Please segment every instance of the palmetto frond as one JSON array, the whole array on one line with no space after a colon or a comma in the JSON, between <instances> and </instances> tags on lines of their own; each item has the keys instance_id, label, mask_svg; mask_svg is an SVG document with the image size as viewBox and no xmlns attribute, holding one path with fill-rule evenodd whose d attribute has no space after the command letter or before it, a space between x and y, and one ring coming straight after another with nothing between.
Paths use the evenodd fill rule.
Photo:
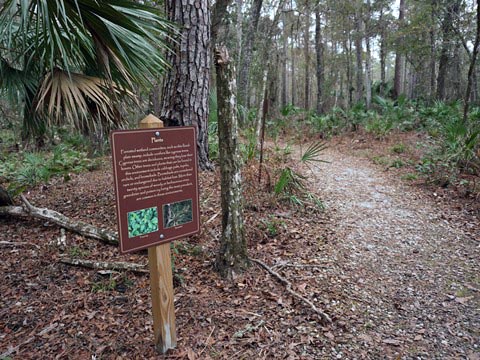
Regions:
<instances>
[{"instance_id":1,"label":"palmetto frond","mask_svg":"<svg viewBox=\"0 0 480 360\"><path fill-rule=\"evenodd\" d=\"M150 85L152 79L157 79L166 66L163 54L166 50L166 40L174 31L173 25L162 18L157 9L129 0L6 0L0 12L0 83L0 90L17 91L7 83L3 73L23 77L22 86L31 106L25 113L31 112L31 116L25 117L25 121L49 117L51 122L64 118L77 126L84 125L87 118L94 112L95 116L114 121L113 99L118 95L131 94L134 87Z\"/></svg>"},{"instance_id":2,"label":"palmetto frond","mask_svg":"<svg viewBox=\"0 0 480 360\"><path fill-rule=\"evenodd\" d=\"M47 69L60 68L66 71L78 71L87 68L99 70L107 73L105 77L112 77L118 82L124 82L133 79L147 83L149 77L157 75L167 66L161 52L166 48L165 39L173 30L173 26L159 15L157 10L148 6L125 0L7 0L0 14L0 35L6 47L13 50L18 58L26 62L25 68L39 62Z\"/></svg>"},{"instance_id":3,"label":"palmetto frond","mask_svg":"<svg viewBox=\"0 0 480 360\"><path fill-rule=\"evenodd\" d=\"M112 101L112 97L106 94L112 88L108 86L105 80L98 78L75 73L69 73L55 68L54 71L47 74L43 80L36 95L35 104L35 111L42 115L50 115L48 118L50 123L60 124L66 120L76 128L80 129L90 127L85 121L93 113L110 122L114 122L116 115Z\"/></svg>"}]
</instances>

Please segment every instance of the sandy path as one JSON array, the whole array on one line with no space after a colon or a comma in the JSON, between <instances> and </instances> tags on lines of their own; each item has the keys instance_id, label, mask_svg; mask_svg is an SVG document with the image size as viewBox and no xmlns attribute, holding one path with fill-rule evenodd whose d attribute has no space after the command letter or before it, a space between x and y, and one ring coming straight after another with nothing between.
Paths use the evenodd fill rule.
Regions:
<instances>
[{"instance_id":1,"label":"sandy path","mask_svg":"<svg viewBox=\"0 0 480 360\"><path fill-rule=\"evenodd\" d=\"M330 357L349 358L354 354L358 358L463 358L478 359L480 354L480 243L463 232L459 226L446 220L443 210L439 209L422 193L394 178L366 160L339 153L333 149L327 149L321 156L331 164L322 164L313 171L315 178L315 187L324 199L336 223L334 241L323 249L336 261L332 270L339 281L333 287L343 294L343 299L334 311L338 312L338 318L347 316L350 320L345 325L341 322L329 347L325 348L323 354Z\"/></svg>"}]
</instances>

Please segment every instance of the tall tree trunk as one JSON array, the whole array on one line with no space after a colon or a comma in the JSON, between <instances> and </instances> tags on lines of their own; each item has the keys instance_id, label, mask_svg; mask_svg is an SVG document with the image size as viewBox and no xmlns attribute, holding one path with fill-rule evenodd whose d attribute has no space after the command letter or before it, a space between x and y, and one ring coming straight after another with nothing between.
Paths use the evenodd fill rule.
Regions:
<instances>
[{"instance_id":1,"label":"tall tree trunk","mask_svg":"<svg viewBox=\"0 0 480 360\"><path fill-rule=\"evenodd\" d=\"M477 103L478 101L479 96L478 91L478 79L477 72L479 72L475 69L473 72L472 77L472 94L471 98L473 103ZM476 68L478 68L477 66Z\"/></svg>"},{"instance_id":2,"label":"tall tree trunk","mask_svg":"<svg viewBox=\"0 0 480 360\"><path fill-rule=\"evenodd\" d=\"M431 21L429 34L430 36L430 87L429 92L430 98L433 98L435 91L435 87L436 65L436 46L435 29L434 25L436 16L436 8L437 0L431 0Z\"/></svg>"},{"instance_id":3,"label":"tall tree trunk","mask_svg":"<svg viewBox=\"0 0 480 360\"><path fill-rule=\"evenodd\" d=\"M381 27L380 36L380 95L385 97L386 75L386 58L387 54L386 41L386 32L385 25L383 20L384 14L383 8L382 7L380 14L379 22Z\"/></svg>"},{"instance_id":4,"label":"tall tree trunk","mask_svg":"<svg viewBox=\"0 0 480 360\"><path fill-rule=\"evenodd\" d=\"M181 2L173 0L167 0L166 5L166 12L169 20L180 26L180 37L169 45L175 50L167 53L167 60L171 65L164 84L162 95L162 108L160 116L166 126L194 125L197 130L197 144L200 169L214 169L208 157L208 126L209 100L210 55L210 14L208 0L186 0Z\"/></svg>"},{"instance_id":5,"label":"tall tree trunk","mask_svg":"<svg viewBox=\"0 0 480 360\"><path fill-rule=\"evenodd\" d=\"M480 43L480 2L477 1L476 20L476 35L473 49L469 67L468 76L467 86L464 99L463 120L465 122L467 121L470 102L471 91L474 78L475 66L478 54Z\"/></svg>"},{"instance_id":6,"label":"tall tree trunk","mask_svg":"<svg viewBox=\"0 0 480 360\"><path fill-rule=\"evenodd\" d=\"M347 105L349 108L352 106L353 100L353 92L354 88L353 84L352 67L352 59L351 61L352 53L352 45L351 40L349 35L347 36L349 37L344 40L344 47L346 54L346 62L347 82L347 86L348 96Z\"/></svg>"},{"instance_id":7,"label":"tall tree trunk","mask_svg":"<svg viewBox=\"0 0 480 360\"><path fill-rule=\"evenodd\" d=\"M396 52L395 61L394 85L393 92L393 96L396 100L403 92L403 78L405 61L405 57L402 53L401 47L403 43L403 36L398 38L397 48ZM401 30L403 26L405 14L405 0L400 0L399 10L398 23L399 30Z\"/></svg>"},{"instance_id":8,"label":"tall tree trunk","mask_svg":"<svg viewBox=\"0 0 480 360\"><path fill-rule=\"evenodd\" d=\"M370 26L371 8L371 4L370 0L367 0L366 6L367 8L366 21L364 22L365 34L366 57L365 62L365 90L366 108L370 110L372 94L371 90L372 86L371 87L372 78L371 59L370 36Z\"/></svg>"},{"instance_id":9,"label":"tall tree trunk","mask_svg":"<svg viewBox=\"0 0 480 360\"><path fill-rule=\"evenodd\" d=\"M296 62L295 49L295 45L297 41L297 35L298 31L296 31L294 33L294 26L292 23L292 29L291 33L296 35L292 36L291 43L291 55L292 61L291 59L292 68L291 75L292 73L291 86L291 92L292 106L296 106L296 90L297 92L296 85ZM297 23L297 30L298 30L298 22Z\"/></svg>"},{"instance_id":10,"label":"tall tree trunk","mask_svg":"<svg viewBox=\"0 0 480 360\"><path fill-rule=\"evenodd\" d=\"M288 55L287 57L288 49L288 35L286 23L286 16L284 12L282 20L283 25L282 44L282 78L281 101L281 107L284 108L286 107L288 103L287 90L288 86L287 79L287 63Z\"/></svg>"},{"instance_id":11,"label":"tall tree trunk","mask_svg":"<svg viewBox=\"0 0 480 360\"><path fill-rule=\"evenodd\" d=\"M366 103L366 109L370 109L371 105L372 91L372 83L371 85L372 79L371 57L370 40L370 39L368 35L367 34L365 39L366 47L366 51L365 72L365 81Z\"/></svg>"},{"instance_id":12,"label":"tall tree trunk","mask_svg":"<svg viewBox=\"0 0 480 360\"><path fill-rule=\"evenodd\" d=\"M455 0L447 5L446 13L442 25L442 44L439 62L439 66L437 78L437 92L436 97L440 100L445 100L446 94L446 79L449 66L451 47L450 40L453 30L452 26L454 14L458 14L459 8L459 4L458 0Z\"/></svg>"},{"instance_id":13,"label":"tall tree trunk","mask_svg":"<svg viewBox=\"0 0 480 360\"><path fill-rule=\"evenodd\" d=\"M310 69L309 67L310 63L309 59L310 55L309 49L310 37L310 18L309 1L307 0L305 2L305 20L304 41L304 45L305 67L305 89L304 108L309 111L310 105Z\"/></svg>"},{"instance_id":14,"label":"tall tree trunk","mask_svg":"<svg viewBox=\"0 0 480 360\"><path fill-rule=\"evenodd\" d=\"M243 26L242 27L243 21L243 14L242 10L243 4L243 0L236 0L236 9L237 13L236 24L236 37L237 53L236 66L237 70L239 68L241 63L242 49Z\"/></svg>"},{"instance_id":15,"label":"tall tree trunk","mask_svg":"<svg viewBox=\"0 0 480 360\"><path fill-rule=\"evenodd\" d=\"M217 37L221 28L223 20L225 19L227 12L227 8L232 2L232 0L217 0L214 5L212 10L211 23L211 44L214 49L217 42Z\"/></svg>"},{"instance_id":16,"label":"tall tree trunk","mask_svg":"<svg viewBox=\"0 0 480 360\"><path fill-rule=\"evenodd\" d=\"M322 114L324 112L323 103L323 96L324 72L324 48L322 35L321 22L321 17L320 12L318 4L315 8L315 35L316 57L316 65L317 87L317 94L316 111L318 115Z\"/></svg>"},{"instance_id":17,"label":"tall tree trunk","mask_svg":"<svg viewBox=\"0 0 480 360\"><path fill-rule=\"evenodd\" d=\"M247 248L243 224L242 194L241 185L241 160L239 151L238 132L238 123L235 94L236 88L235 73L233 63L229 57L226 46L215 51L215 59L217 74L218 104L218 121L219 153L221 180L222 233L219 250L216 261L216 268L224 277L232 278L248 266Z\"/></svg>"},{"instance_id":18,"label":"tall tree trunk","mask_svg":"<svg viewBox=\"0 0 480 360\"><path fill-rule=\"evenodd\" d=\"M363 67L362 56L363 50L362 41L363 35L362 22L363 24L362 17L361 8L362 2L358 0L356 1L355 24L355 38L356 60L356 102L360 102L363 98Z\"/></svg>"},{"instance_id":19,"label":"tall tree trunk","mask_svg":"<svg viewBox=\"0 0 480 360\"><path fill-rule=\"evenodd\" d=\"M249 107L249 87L250 83L249 76L250 67L253 55L253 46L255 39L262 6L263 0L253 0L253 2L248 23L248 27L242 51L242 57L238 81L238 102L242 105Z\"/></svg>"}]
</instances>

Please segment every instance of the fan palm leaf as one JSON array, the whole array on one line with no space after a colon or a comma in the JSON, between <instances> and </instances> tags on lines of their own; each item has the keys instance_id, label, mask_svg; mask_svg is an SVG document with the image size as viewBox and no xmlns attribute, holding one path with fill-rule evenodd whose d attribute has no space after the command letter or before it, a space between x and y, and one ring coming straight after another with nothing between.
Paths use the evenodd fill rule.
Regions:
<instances>
[{"instance_id":1,"label":"fan palm leaf","mask_svg":"<svg viewBox=\"0 0 480 360\"><path fill-rule=\"evenodd\" d=\"M25 121L41 121L41 117L48 123L58 122L63 118L77 127L83 126L92 115L110 122L115 121L116 110L112 108L118 94L131 96L134 86L150 86L151 79L158 78L167 65L162 54L166 51L166 39L175 32L173 25L164 19L156 8L129 0L6 0L0 12L0 89L14 93L16 89L8 85L11 79L23 77L22 86L27 102ZM5 72L13 76L4 77Z\"/></svg>"}]
</instances>

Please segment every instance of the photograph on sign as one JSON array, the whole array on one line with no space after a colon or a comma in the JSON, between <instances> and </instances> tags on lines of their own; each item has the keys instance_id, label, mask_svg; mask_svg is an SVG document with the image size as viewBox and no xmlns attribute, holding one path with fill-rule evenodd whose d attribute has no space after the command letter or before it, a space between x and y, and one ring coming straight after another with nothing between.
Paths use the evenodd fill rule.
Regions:
<instances>
[{"instance_id":1,"label":"photograph on sign","mask_svg":"<svg viewBox=\"0 0 480 360\"><path fill-rule=\"evenodd\" d=\"M129 212L127 216L128 222L128 230L129 238L142 235L153 232L158 231L158 212L157 207L152 207L145 209Z\"/></svg>"},{"instance_id":2,"label":"photograph on sign","mask_svg":"<svg viewBox=\"0 0 480 360\"><path fill-rule=\"evenodd\" d=\"M124 130L113 131L111 136L112 154L120 245L121 253L139 250L197 233L200 231L199 215L196 132L194 127L174 127L170 128Z\"/></svg>"},{"instance_id":3,"label":"photograph on sign","mask_svg":"<svg viewBox=\"0 0 480 360\"><path fill-rule=\"evenodd\" d=\"M191 199L169 204L163 205L163 227L168 228L182 225L191 222L193 218L192 209L192 200Z\"/></svg>"}]
</instances>

